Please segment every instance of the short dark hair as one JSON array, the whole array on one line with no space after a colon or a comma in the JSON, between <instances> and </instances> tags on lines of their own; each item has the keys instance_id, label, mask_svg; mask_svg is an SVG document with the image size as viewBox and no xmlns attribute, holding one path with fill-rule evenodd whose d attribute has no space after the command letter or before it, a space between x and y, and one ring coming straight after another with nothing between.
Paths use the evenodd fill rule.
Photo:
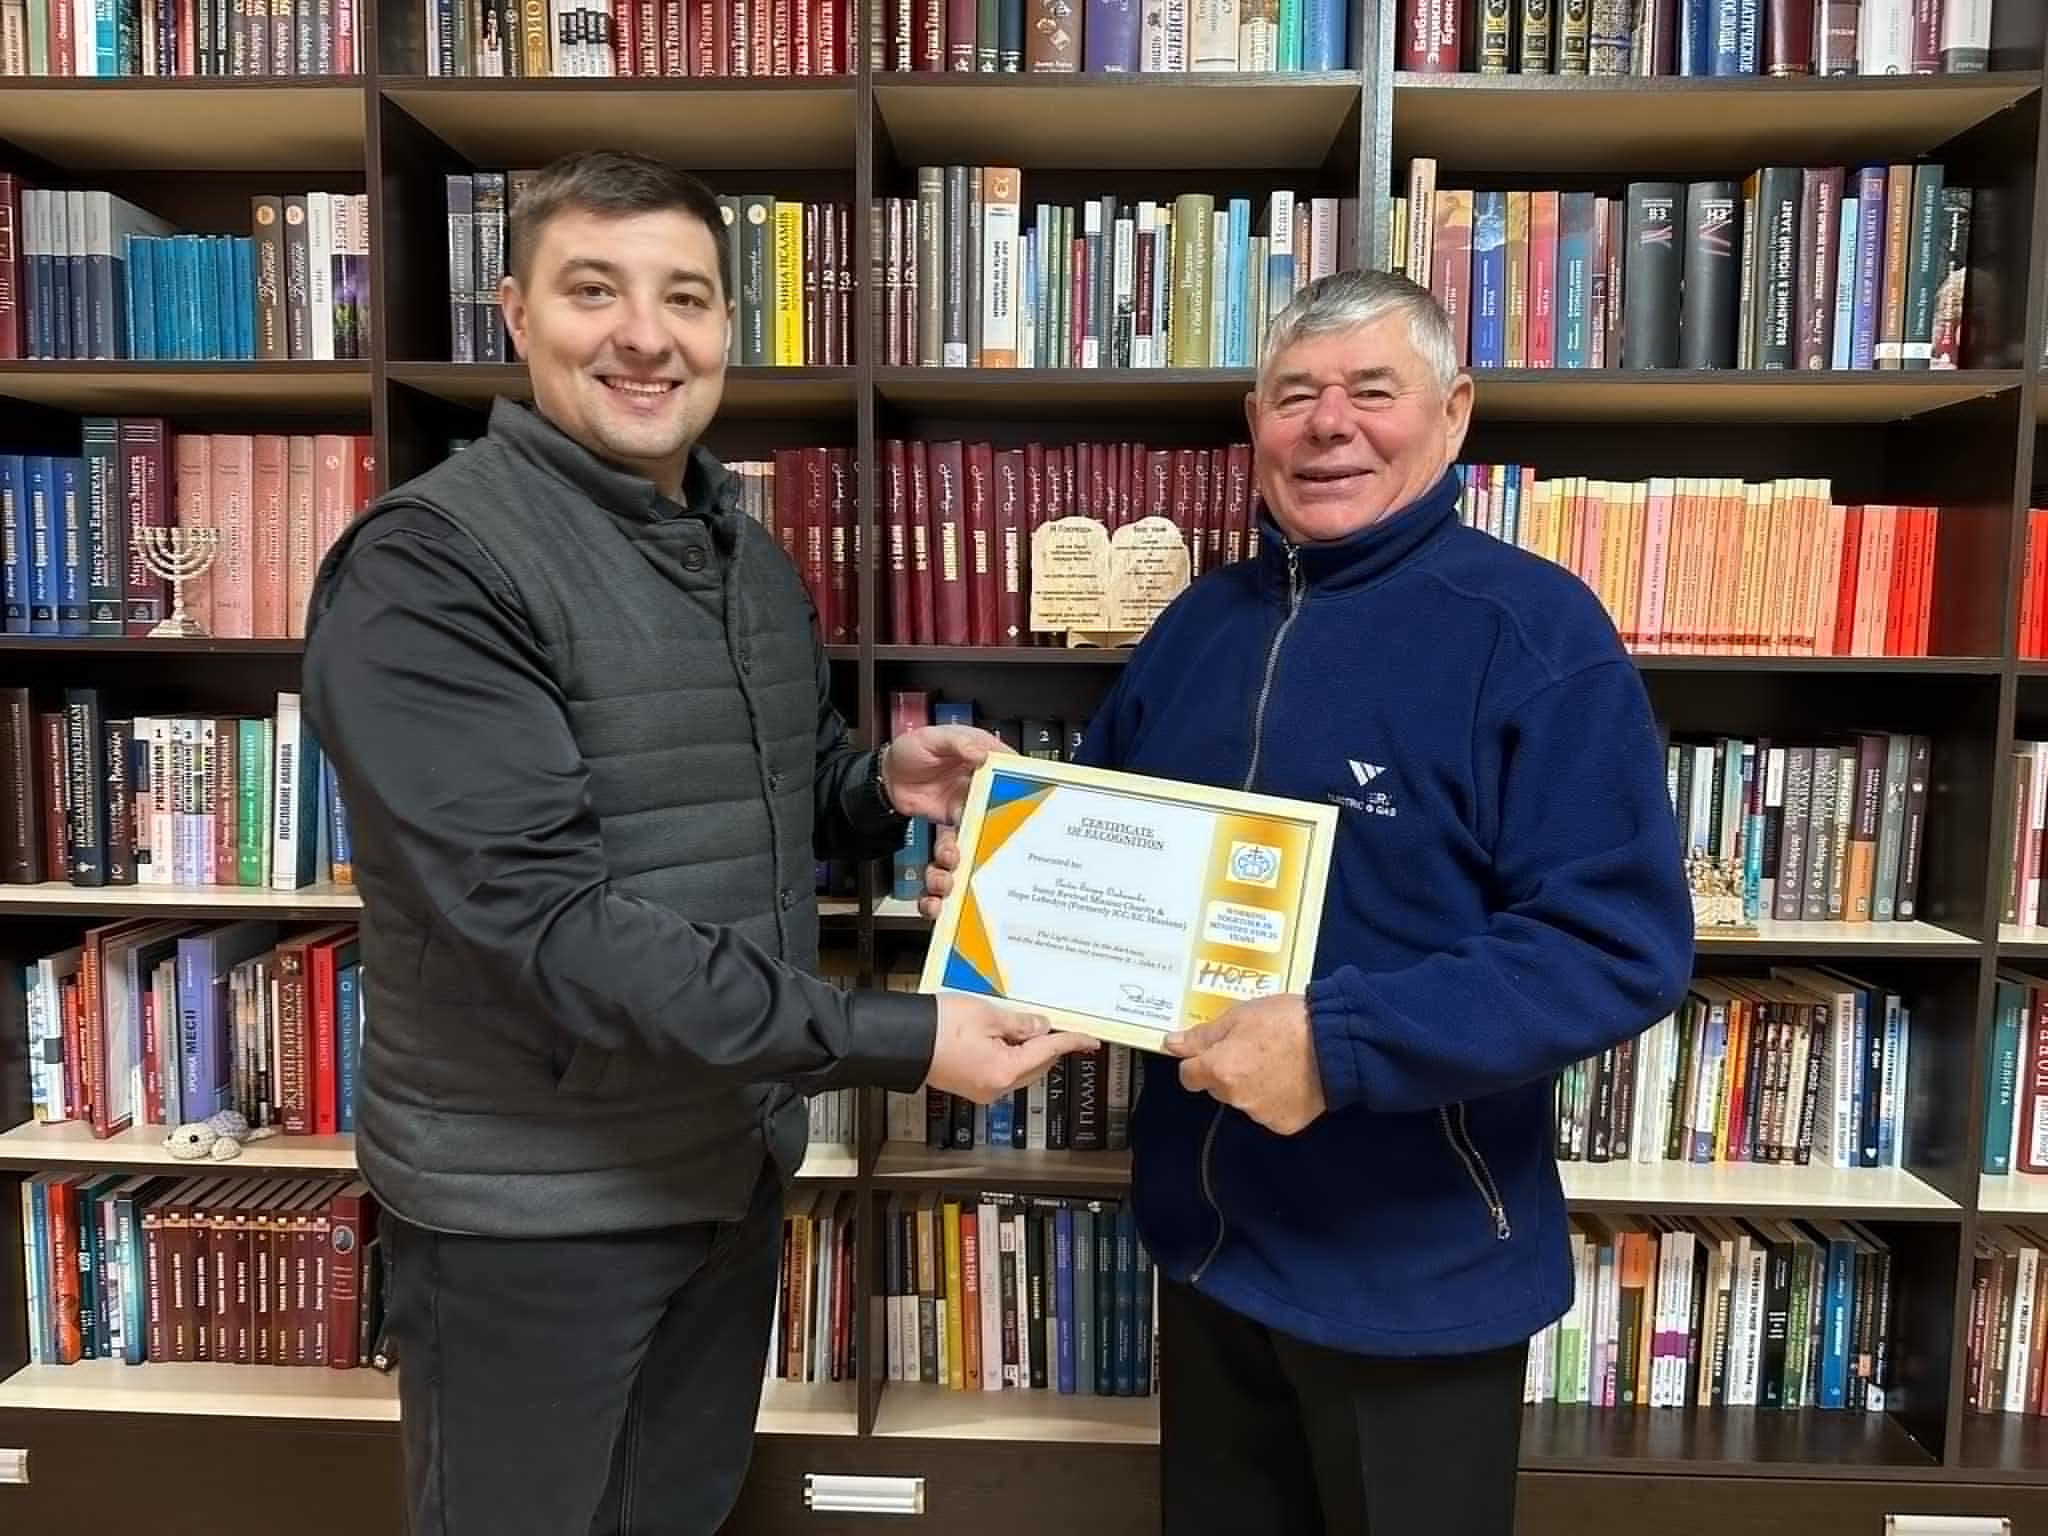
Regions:
<instances>
[{"instance_id":1,"label":"short dark hair","mask_svg":"<svg viewBox=\"0 0 2048 1536\"><path fill-rule=\"evenodd\" d=\"M549 219L570 210L619 217L649 212L680 211L694 215L710 229L717 254L717 279L721 296L730 300L726 281L730 258L730 234L717 195L698 177L656 157L628 151L591 150L575 152L557 159L532 176L509 211L506 238L506 271L522 284L528 280L541 229Z\"/></svg>"}]
</instances>

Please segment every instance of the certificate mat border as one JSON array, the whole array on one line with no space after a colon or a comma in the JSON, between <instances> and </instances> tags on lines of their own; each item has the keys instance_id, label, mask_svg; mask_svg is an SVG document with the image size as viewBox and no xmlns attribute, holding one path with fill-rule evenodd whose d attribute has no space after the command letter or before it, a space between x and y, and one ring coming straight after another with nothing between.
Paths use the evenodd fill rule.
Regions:
<instances>
[{"instance_id":1,"label":"certificate mat border","mask_svg":"<svg viewBox=\"0 0 2048 1536\"><path fill-rule=\"evenodd\" d=\"M1307 865L1302 877L1303 903L1296 909L1292 943L1284 953L1282 995L1303 993L1312 977L1338 823L1337 806L1216 786L1185 782L1008 752L992 753L974 773L958 830L959 865L952 871L954 883L932 928L918 990L931 995L971 995L945 985L942 980L957 931L964 894L974 869L970 853L977 845L995 775L1000 772L1063 786L1092 789L1134 800L1161 800L1211 811L1289 821L1309 828ZM1017 1003L1012 1006L1045 1015L1055 1027L1162 1055L1166 1032L1038 1004Z\"/></svg>"}]
</instances>

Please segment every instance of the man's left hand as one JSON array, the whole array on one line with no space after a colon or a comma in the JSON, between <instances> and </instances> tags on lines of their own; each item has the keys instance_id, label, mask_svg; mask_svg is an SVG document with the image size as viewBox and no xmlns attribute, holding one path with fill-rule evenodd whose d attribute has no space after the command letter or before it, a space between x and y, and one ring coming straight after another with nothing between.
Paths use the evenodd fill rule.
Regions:
<instances>
[{"instance_id":1,"label":"man's left hand","mask_svg":"<svg viewBox=\"0 0 2048 1536\"><path fill-rule=\"evenodd\" d=\"M1304 996L1295 994L1255 999L1235 1005L1210 1022L1168 1036L1167 1052L1181 1059L1180 1076L1183 1087L1205 1093L1236 1108L1261 1125L1281 1135L1293 1135L1311 1124L1326 1108Z\"/></svg>"},{"instance_id":2,"label":"man's left hand","mask_svg":"<svg viewBox=\"0 0 2048 1536\"><path fill-rule=\"evenodd\" d=\"M892 738L884 752L883 774L892 805L901 816L921 816L940 823L956 823L963 811L972 774L991 752L1005 750L1003 740L992 733L963 724L923 725Z\"/></svg>"}]
</instances>

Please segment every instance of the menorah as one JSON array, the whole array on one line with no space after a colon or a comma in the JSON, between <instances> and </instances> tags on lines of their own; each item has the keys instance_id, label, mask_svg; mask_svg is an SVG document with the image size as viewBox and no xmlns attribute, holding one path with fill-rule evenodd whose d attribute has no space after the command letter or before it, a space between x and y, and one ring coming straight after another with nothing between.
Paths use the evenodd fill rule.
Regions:
<instances>
[{"instance_id":1,"label":"menorah","mask_svg":"<svg viewBox=\"0 0 2048 1536\"><path fill-rule=\"evenodd\" d=\"M210 632L186 610L184 585L207 572L219 551L220 529L213 527L177 527L141 526L133 530L139 536L137 546L150 570L173 587L173 606L170 614L150 631L152 637L181 638L206 637Z\"/></svg>"}]
</instances>

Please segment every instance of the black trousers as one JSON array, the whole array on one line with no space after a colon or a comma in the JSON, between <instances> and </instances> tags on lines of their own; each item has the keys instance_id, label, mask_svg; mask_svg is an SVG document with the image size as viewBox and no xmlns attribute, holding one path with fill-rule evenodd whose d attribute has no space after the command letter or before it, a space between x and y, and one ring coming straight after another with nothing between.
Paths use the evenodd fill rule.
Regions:
<instances>
[{"instance_id":1,"label":"black trousers","mask_svg":"<svg viewBox=\"0 0 2048 1536\"><path fill-rule=\"evenodd\" d=\"M397 1347L406 1492L411 1536L712 1536L731 1512L750 1462L780 1264L781 1185L770 1169L743 1221L574 1240L511 1240L438 1234L381 1215L387 1258L387 1319Z\"/></svg>"},{"instance_id":2,"label":"black trousers","mask_svg":"<svg viewBox=\"0 0 2048 1536\"><path fill-rule=\"evenodd\" d=\"M1527 1344L1478 1355L1408 1359L1353 1356L1313 1346L1274 1332L1160 1276L1162 1534L1170 1536L1512 1536Z\"/></svg>"}]
</instances>

